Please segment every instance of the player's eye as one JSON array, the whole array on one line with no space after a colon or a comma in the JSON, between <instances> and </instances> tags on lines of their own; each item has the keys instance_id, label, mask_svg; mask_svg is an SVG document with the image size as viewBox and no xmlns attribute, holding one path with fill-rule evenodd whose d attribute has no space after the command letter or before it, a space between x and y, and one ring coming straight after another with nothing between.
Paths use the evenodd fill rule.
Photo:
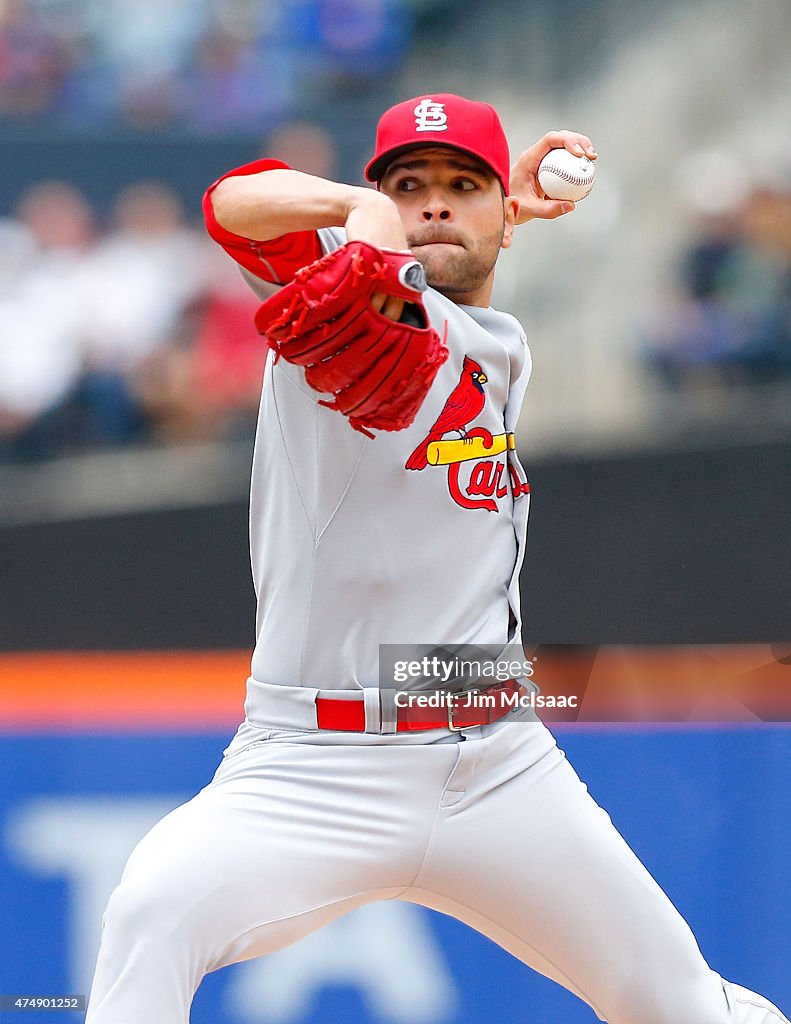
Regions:
<instances>
[{"instance_id":1,"label":"player's eye","mask_svg":"<svg viewBox=\"0 0 791 1024\"><path fill-rule=\"evenodd\" d=\"M395 187L398 192L409 192L414 190L419 187L419 183L415 178L405 177L398 180Z\"/></svg>"},{"instance_id":2,"label":"player's eye","mask_svg":"<svg viewBox=\"0 0 791 1024\"><path fill-rule=\"evenodd\" d=\"M464 191L471 191L477 189L478 187L477 183L471 179L467 178L461 178L454 181L454 186L457 190Z\"/></svg>"}]
</instances>

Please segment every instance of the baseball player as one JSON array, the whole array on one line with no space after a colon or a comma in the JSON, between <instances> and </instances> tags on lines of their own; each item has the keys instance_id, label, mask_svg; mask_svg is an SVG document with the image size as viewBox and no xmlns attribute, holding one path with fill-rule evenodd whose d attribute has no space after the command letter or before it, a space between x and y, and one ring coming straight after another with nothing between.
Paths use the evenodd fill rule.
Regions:
<instances>
[{"instance_id":1,"label":"baseball player","mask_svg":"<svg viewBox=\"0 0 791 1024\"><path fill-rule=\"evenodd\" d=\"M519 577L525 542L530 487L513 449L513 433L532 365L524 333L514 318L490 307L495 264L519 224L566 215L575 204L546 199L535 178L540 159L554 146L596 158L590 138L571 131L550 132L509 166L508 144L492 107L445 93L402 102L382 115L366 176L377 189L327 182L266 159L236 169L211 186L204 200L207 226L264 301L256 318L269 346L252 474L250 547L258 603L257 636L242 723L209 786L159 822L135 849L107 907L87 1018L90 1024L185 1024L194 993L206 972L279 949L354 908L380 898L411 901L455 916L584 1000L609 1024L789 1024L777 1007L710 970L688 926L591 797L542 723L515 721L511 699L528 688L520 676L492 684L493 704L469 708L458 694L439 707L402 706L423 678L397 691L380 680L380 645L458 645L499 650L520 641Z\"/></svg>"}]
</instances>

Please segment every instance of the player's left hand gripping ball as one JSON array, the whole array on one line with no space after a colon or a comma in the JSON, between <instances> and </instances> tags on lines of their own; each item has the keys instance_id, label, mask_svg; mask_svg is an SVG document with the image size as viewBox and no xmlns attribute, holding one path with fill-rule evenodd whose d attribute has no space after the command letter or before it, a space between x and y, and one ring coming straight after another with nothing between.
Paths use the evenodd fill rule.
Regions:
<instances>
[{"instance_id":1,"label":"player's left hand gripping ball","mask_svg":"<svg viewBox=\"0 0 791 1024\"><path fill-rule=\"evenodd\" d=\"M293 281L261 305L255 317L256 325L278 357L305 367L306 382L319 393L334 396L319 403L345 414L354 428L373 438L372 430L401 430L411 425L439 369L449 355L446 343L429 324L421 296L426 287L425 273L412 254L383 250L362 241L350 242L300 270ZM374 310L370 300L378 292L404 299L407 305L399 323Z\"/></svg>"}]
</instances>

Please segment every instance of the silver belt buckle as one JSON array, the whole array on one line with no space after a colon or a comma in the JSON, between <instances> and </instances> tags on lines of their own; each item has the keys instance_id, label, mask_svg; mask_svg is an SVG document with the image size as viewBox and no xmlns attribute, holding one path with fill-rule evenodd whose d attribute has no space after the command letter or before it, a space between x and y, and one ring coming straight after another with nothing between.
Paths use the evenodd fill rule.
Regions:
<instances>
[{"instance_id":1,"label":"silver belt buckle","mask_svg":"<svg viewBox=\"0 0 791 1024\"><path fill-rule=\"evenodd\" d=\"M454 713L456 710L455 703L451 702L447 706L448 718L448 728L452 731L459 732L469 728L474 728L478 726L469 724L465 725L456 725L454 719ZM464 691L461 694L452 694L453 700L457 697L466 696L470 694L478 694L483 692L483 688L477 687L472 689Z\"/></svg>"},{"instance_id":2,"label":"silver belt buckle","mask_svg":"<svg viewBox=\"0 0 791 1024\"><path fill-rule=\"evenodd\" d=\"M468 694L493 693L502 693L510 683L516 683L516 693L523 693L527 691L519 680L509 680L502 683L497 683L489 687L477 687L459 694L453 694L454 697ZM448 728L452 731L460 732L465 729L478 727L474 725L456 725L454 719L455 705L451 703L448 707ZM504 710L500 707L502 714L495 717L490 717L477 725L490 724L494 721L498 721L507 714L509 710Z\"/></svg>"}]
</instances>

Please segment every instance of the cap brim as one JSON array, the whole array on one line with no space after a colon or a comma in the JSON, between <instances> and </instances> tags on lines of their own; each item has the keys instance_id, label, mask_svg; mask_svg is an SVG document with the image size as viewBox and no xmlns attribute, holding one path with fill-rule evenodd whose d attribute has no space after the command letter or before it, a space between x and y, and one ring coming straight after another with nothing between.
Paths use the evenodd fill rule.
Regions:
<instances>
[{"instance_id":1,"label":"cap brim","mask_svg":"<svg viewBox=\"0 0 791 1024\"><path fill-rule=\"evenodd\" d=\"M493 175L499 179L499 176L495 170L483 157L471 150L461 146L437 141L426 141L420 140L395 147L370 161L366 167L364 173L366 180L373 182L380 182L390 164L401 155L417 149L440 147L451 149L464 153L472 157L490 169Z\"/></svg>"}]
</instances>

